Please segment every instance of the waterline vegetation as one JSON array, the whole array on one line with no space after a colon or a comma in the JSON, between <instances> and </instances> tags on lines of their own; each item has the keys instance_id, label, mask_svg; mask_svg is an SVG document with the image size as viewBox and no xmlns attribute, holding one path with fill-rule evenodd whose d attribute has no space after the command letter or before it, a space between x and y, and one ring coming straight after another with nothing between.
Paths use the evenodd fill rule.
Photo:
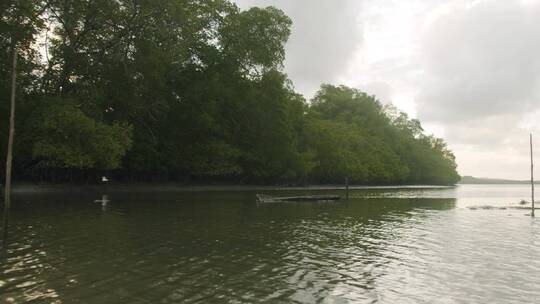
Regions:
<instances>
[{"instance_id":1,"label":"waterline vegetation","mask_svg":"<svg viewBox=\"0 0 540 304\"><path fill-rule=\"evenodd\" d=\"M14 170L16 178L37 181L94 181L106 171L117 180L157 181L176 180L197 182L222 181L233 183L343 183L346 177L353 184L453 184L459 180L454 156L442 139L424 134L420 122L391 106L381 104L376 97L349 87L324 84L310 102L296 91L284 71L285 46L293 22L281 11L273 7L240 10L234 3L227 1L164 0L159 3L129 0L109 1L8 0L1 3L0 36L0 70L4 76L10 73L8 43L15 32L22 37L19 75L17 137L15 144ZM0 121L7 122L8 77L0 79ZM1 154L6 152L7 126L2 123L0 135Z\"/></svg>"}]
</instances>

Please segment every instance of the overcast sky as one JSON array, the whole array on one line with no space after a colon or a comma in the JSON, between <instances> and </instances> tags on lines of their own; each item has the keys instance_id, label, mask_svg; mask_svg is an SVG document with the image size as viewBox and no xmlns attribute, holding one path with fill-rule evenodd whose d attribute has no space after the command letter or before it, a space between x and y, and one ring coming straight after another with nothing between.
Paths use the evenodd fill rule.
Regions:
<instances>
[{"instance_id":1,"label":"overcast sky","mask_svg":"<svg viewBox=\"0 0 540 304\"><path fill-rule=\"evenodd\" d=\"M529 178L528 133L536 131L537 161L540 168L540 0L236 0L241 8L273 5L283 10L293 21L292 35L288 44L285 70L294 83L297 90L310 98L322 82L349 85L375 95L383 102L391 102L411 116L419 118L428 132L444 138L456 155L459 174L486 177L525 179Z\"/></svg>"}]
</instances>

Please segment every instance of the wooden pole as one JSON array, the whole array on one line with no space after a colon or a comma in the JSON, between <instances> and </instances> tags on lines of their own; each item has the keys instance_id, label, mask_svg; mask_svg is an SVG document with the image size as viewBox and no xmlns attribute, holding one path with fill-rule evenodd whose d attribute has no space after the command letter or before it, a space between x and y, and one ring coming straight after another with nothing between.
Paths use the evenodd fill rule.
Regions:
<instances>
[{"instance_id":1,"label":"wooden pole","mask_svg":"<svg viewBox=\"0 0 540 304\"><path fill-rule=\"evenodd\" d=\"M15 104L16 82L17 53L17 49L15 43L12 48L12 65L11 86L10 111L9 126L8 147L6 161L6 170L5 181L4 200L3 225L3 247L5 247L7 243L7 236L9 212L11 200L11 184L13 149L13 141L15 129Z\"/></svg>"},{"instance_id":2,"label":"wooden pole","mask_svg":"<svg viewBox=\"0 0 540 304\"><path fill-rule=\"evenodd\" d=\"M349 197L349 181L348 177L345 178L346 190L346 198L348 201Z\"/></svg>"},{"instance_id":3,"label":"wooden pole","mask_svg":"<svg viewBox=\"0 0 540 304\"><path fill-rule=\"evenodd\" d=\"M533 166L534 168L533 161L533 153L532 136L532 132L530 135L530 152L531 172L531 197L532 209L531 216L534 217L535 215L535 207L534 188L534 183Z\"/></svg>"}]
</instances>

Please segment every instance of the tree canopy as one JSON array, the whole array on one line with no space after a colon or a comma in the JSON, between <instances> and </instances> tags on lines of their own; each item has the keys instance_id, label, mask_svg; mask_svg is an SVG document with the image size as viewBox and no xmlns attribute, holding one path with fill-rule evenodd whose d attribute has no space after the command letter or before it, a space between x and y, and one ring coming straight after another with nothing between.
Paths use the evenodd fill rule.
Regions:
<instances>
[{"instance_id":1,"label":"tree canopy","mask_svg":"<svg viewBox=\"0 0 540 304\"><path fill-rule=\"evenodd\" d=\"M310 102L296 92L292 83L283 72L285 45L291 32L292 21L279 9L271 7L242 10L228 0L168 0L150 1L128 0L5 0L0 5L0 72L7 77L0 78L0 150L5 153L10 68L9 59L10 46L17 45L19 54L18 118L15 157L16 177L22 179L60 181L71 179L89 180L106 170L117 179L146 181L177 180L197 182L222 181L241 183L341 183L345 177L356 183L371 184L425 183L453 184L459 179L453 154L442 139L424 134L420 122L390 106L381 104L375 97L356 89L325 84Z\"/></svg>"}]
</instances>

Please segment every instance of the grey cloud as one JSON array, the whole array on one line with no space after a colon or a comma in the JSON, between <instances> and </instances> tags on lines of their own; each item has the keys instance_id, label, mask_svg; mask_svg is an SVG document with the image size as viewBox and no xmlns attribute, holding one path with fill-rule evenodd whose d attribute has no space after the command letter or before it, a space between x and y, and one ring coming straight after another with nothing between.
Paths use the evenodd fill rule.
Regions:
<instances>
[{"instance_id":1,"label":"grey cloud","mask_svg":"<svg viewBox=\"0 0 540 304\"><path fill-rule=\"evenodd\" d=\"M521 178L526 177L528 158L528 130L519 127L526 114L537 110L540 105L540 29L537 25L540 18L540 5L522 5L519 1L488 0L477 2L468 8L464 6L441 16L431 24L425 33L417 62L423 71L418 87L417 106L419 118L423 121L432 121L444 126L445 132L444 136L456 153L461 173L482 176Z\"/></svg>"},{"instance_id":2,"label":"grey cloud","mask_svg":"<svg viewBox=\"0 0 540 304\"><path fill-rule=\"evenodd\" d=\"M463 121L459 123L455 123L446 128L445 138L452 143L458 143L471 144L478 147L478 149L486 151L493 151L507 145L520 146L528 139L526 131L518 127L518 122L522 117L518 114L509 113L509 114L494 115L487 117L479 117L473 120Z\"/></svg>"},{"instance_id":3,"label":"grey cloud","mask_svg":"<svg viewBox=\"0 0 540 304\"><path fill-rule=\"evenodd\" d=\"M463 8L441 17L431 25L425 36L421 58L425 73L418 100L419 104L419 115L421 119L456 123L457 122L506 113L522 113L538 107L540 98L540 29L537 24L540 19L540 6L524 6L515 1L480 1L469 8Z\"/></svg>"},{"instance_id":4,"label":"grey cloud","mask_svg":"<svg viewBox=\"0 0 540 304\"><path fill-rule=\"evenodd\" d=\"M494 115L487 117L479 117L475 119L447 125L445 139L450 142L458 161L460 174L467 175L521 179L525 179L528 173L529 157L529 142L528 131L519 128L518 122L521 118L521 114L508 114Z\"/></svg>"},{"instance_id":5,"label":"grey cloud","mask_svg":"<svg viewBox=\"0 0 540 304\"><path fill-rule=\"evenodd\" d=\"M287 48L287 55L285 65L285 70L293 82L297 90L309 99L323 82L334 82L336 77L345 70L354 53L362 42L362 30L358 18L361 7L363 1L348 0L338 1L326 0L322 1L298 0L237 0L236 2L240 7L245 8L252 6L274 6L283 10L293 21L292 33Z\"/></svg>"}]
</instances>

